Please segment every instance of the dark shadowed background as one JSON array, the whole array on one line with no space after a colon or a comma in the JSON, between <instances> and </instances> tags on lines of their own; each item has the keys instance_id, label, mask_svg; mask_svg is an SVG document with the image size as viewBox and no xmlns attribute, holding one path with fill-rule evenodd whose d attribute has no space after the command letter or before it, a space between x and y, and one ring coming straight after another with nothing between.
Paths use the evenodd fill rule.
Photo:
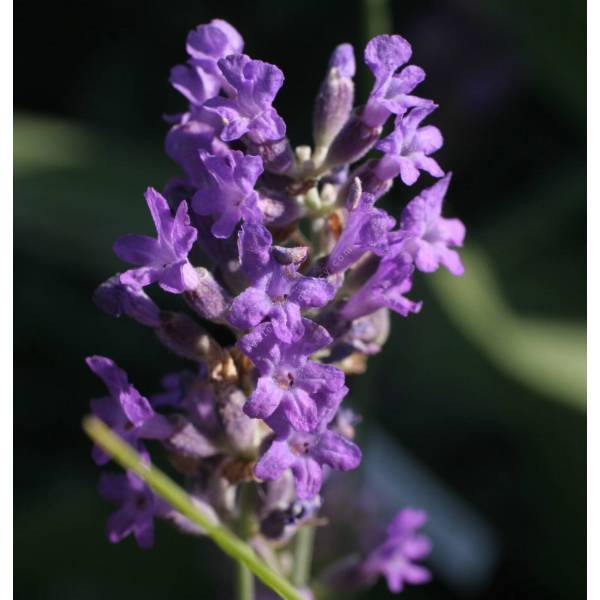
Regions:
<instances>
[{"instance_id":1,"label":"dark shadowed background","mask_svg":"<svg viewBox=\"0 0 600 600\"><path fill-rule=\"evenodd\" d=\"M447 142L436 158L455 175L448 198L449 211L467 222L466 276L458 281L443 273L418 281L412 296L426 302L419 317L394 318L392 335L383 352L371 360L368 374L351 379L348 403L363 414L362 439L368 457L361 471L362 503L378 496L382 518L398 503L420 503L430 511L435 583L403 592L408 598L583 599L585 588L585 3L548 0L462 0L375 2L304 0L171 2L18 3L15 8L15 382L15 588L18 599L229 598L230 564L205 540L185 538L159 523L155 549L140 552L131 539L113 548L104 537L104 519L111 509L96 494L97 473L79 424L99 386L82 361L90 353L109 355L124 367L142 393L157 390L160 374L178 366L147 330L125 320L113 320L97 311L89 299L95 286L120 267L110 248L118 234L151 230L142 195L148 184L160 188L176 169L161 151L166 127L160 115L181 111L185 102L167 83L169 67L183 60L187 30L216 16L229 20L244 35L248 54L281 66L287 78L276 102L294 144L309 143L311 106L331 49L340 42L353 42L359 58L366 39L377 33L398 32L412 42L415 60L429 75L419 92L441 105L431 120L441 127ZM397 188L385 200L386 207L395 214L416 190ZM358 75L359 99L368 92L369 74L361 62ZM382 583L363 597L387 597ZM318 547L330 548L325 535ZM341 537L350 532L338 522Z\"/></svg>"}]
</instances>

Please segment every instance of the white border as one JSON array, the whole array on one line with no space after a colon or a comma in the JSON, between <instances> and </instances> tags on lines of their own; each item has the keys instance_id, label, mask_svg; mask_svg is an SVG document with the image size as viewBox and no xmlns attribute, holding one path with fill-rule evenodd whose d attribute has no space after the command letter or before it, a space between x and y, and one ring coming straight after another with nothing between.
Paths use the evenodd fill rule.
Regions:
<instances>
[{"instance_id":1,"label":"white border","mask_svg":"<svg viewBox=\"0 0 600 600\"><path fill-rule=\"evenodd\" d=\"M598 467L600 456L600 439L598 428L597 410L593 398L597 396L598 386L598 366L600 362L600 353L598 349L599 316L595 309L599 306L598 261L600 257L600 243L598 234L594 227L600 223L599 214L600 188L598 174L600 153L597 142L600 135L600 119L596 109L600 104L600 80L598 69L600 58L599 28L600 6L597 0L588 0L587 40L588 44L587 64L588 86L587 102L588 126L587 134L588 164L587 200L588 218L587 232L588 236L587 278L588 288L587 296L588 306L588 454L587 458L588 496L588 507L587 511L588 525L587 566L588 598L600 598L600 587L594 563L598 553L598 541L600 533L600 520L597 509L600 505L600 488L598 480Z\"/></svg>"},{"instance_id":2,"label":"white border","mask_svg":"<svg viewBox=\"0 0 600 600\"><path fill-rule=\"evenodd\" d=\"M3 487L0 491L0 574L0 598L12 598L13 594L13 411L12 397L13 385L13 332L12 319L13 297L13 185L12 162L12 114L11 105L13 97L13 9L12 2L0 3L0 73L3 89L0 95L1 108L0 141L0 206L2 206L2 216L0 220L0 251L2 258L2 289L0 295L2 306L0 310L1 353L0 357L2 390L0 402L0 469Z\"/></svg>"},{"instance_id":3,"label":"white border","mask_svg":"<svg viewBox=\"0 0 600 600\"><path fill-rule=\"evenodd\" d=\"M13 554L12 543L13 521L13 424L12 420L13 358L12 346L13 264L13 231L12 186L12 129L12 111L9 106L13 97L13 7L11 2L1 2L0 7L0 58L3 89L0 95L2 122L0 126L0 155L1 159L0 196L4 208L0 224L0 249L3 263L1 300L3 305L0 312L2 388L0 407L0 469L5 488L0 491L0 598L11 598L13 594ZM600 537L600 488L597 475L600 462L600 439L597 416L593 398L597 396L600 355L597 344L600 316L594 309L599 303L599 289L598 272L594 267L600 263L600 236L593 226L600 224L600 163L599 159L600 115L597 109L600 105L600 44L599 40L600 2L588 1L587 37L588 41L588 106L593 107L588 112L588 171L592 174L588 179L588 305L588 364L596 367L589 370L588 385L588 431L588 598L600 598L600 585L594 576L594 556Z\"/></svg>"}]
</instances>

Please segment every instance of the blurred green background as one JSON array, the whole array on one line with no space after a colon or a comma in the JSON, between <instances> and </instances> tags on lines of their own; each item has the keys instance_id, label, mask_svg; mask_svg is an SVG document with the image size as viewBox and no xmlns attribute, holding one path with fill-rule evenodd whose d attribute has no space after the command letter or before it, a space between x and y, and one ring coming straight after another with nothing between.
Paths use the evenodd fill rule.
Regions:
<instances>
[{"instance_id":1,"label":"blurred green background","mask_svg":"<svg viewBox=\"0 0 600 600\"><path fill-rule=\"evenodd\" d=\"M412 41L415 63L425 68L429 78L418 91L441 105L433 120L446 135L439 162L454 173L448 209L467 223L466 276L459 281L442 273L418 282L412 296L426 301L419 317L394 319L392 335L383 353L371 359L368 374L353 379L348 402L363 414L365 433L381 426L426 481L409 469L400 472L399 495L421 499L432 514L434 584L404 592L411 598L582 598L585 591L585 270L585 3L541 0L340 1L166 1L16 4L14 161L15 317L15 585L17 599L229 598L230 565L204 541L186 538L159 524L155 550L141 553L130 539L115 548L104 539L104 519L111 509L96 496L97 473L79 425L97 385L82 361L90 353L108 354L125 367L142 393L157 390L160 373L180 367L144 328L100 314L89 300L94 287L120 267L110 248L118 234L150 230L142 195L147 184L160 188L176 169L161 151L166 126L160 115L180 111L184 102L167 83L169 67L183 60L186 31L217 16L229 20L243 33L249 55L280 65L287 79L276 101L294 144L309 142L311 106L330 52L337 43L352 41L359 57L366 38L379 32L398 32ZM386 207L396 213L413 192L398 187L386 199ZM444 570L448 558L471 543L471 558ZM362 63L358 74L359 94L366 95L370 79ZM381 584L364 597L387 597ZM368 477L384 464L378 461L365 467Z\"/></svg>"}]
</instances>

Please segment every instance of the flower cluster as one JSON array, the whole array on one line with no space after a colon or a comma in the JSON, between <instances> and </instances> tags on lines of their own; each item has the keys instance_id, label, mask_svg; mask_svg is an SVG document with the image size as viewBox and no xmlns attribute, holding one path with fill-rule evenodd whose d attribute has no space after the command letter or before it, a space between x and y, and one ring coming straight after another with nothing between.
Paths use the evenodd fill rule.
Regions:
<instances>
[{"instance_id":1,"label":"flower cluster","mask_svg":"<svg viewBox=\"0 0 600 600\"><path fill-rule=\"evenodd\" d=\"M190 32L187 39L187 62L172 69L169 82L187 100L187 111L172 117L164 148L182 170L161 192L151 188L144 194L157 236L126 234L115 243L114 253L131 267L102 284L95 293L95 303L110 316L126 316L155 331L160 341L189 363L186 371L164 375L162 391L144 398L110 358L88 357L88 367L104 381L110 395L92 401L92 411L150 461L149 443L162 445L197 505L235 529L243 510L252 516L255 548L280 548L303 526L314 521L321 502L321 486L331 472L356 469L362 460L346 410L339 408L348 391L344 375L363 371L367 356L380 350L387 335L389 309L405 317L420 310L422 304L408 297L415 271L429 273L441 266L457 276L464 270L457 251L466 233L460 220L442 217L442 204L451 178L432 156L443 144L439 129L422 123L438 106L412 93L425 76L423 69L410 64L411 45L399 35L381 35L368 42L363 57L375 80L365 105L354 107L354 75L356 68L353 47L344 43L335 49L316 99L313 116L313 146L292 147L286 136L286 124L273 105L285 77L278 67L247 56L241 35L225 21L215 20ZM136 475L103 474L101 494L121 507L108 521L109 540L118 541L132 532L142 548L152 545L154 517L169 518L185 531L199 533L194 526L154 495ZM426 557L429 543L414 533L425 519L420 511L401 512L390 526L387 539L355 567L355 577L365 584L384 574L392 591L401 591L403 582L422 583L429 575L412 561ZM375 204L397 181L412 187L423 172L436 179L393 217ZM184 300L181 312L162 310L143 289L154 284ZM93 460L104 466L110 458L96 447ZM240 501L242 488L253 486L250 504Z\"/></svg>"}]
</instances>

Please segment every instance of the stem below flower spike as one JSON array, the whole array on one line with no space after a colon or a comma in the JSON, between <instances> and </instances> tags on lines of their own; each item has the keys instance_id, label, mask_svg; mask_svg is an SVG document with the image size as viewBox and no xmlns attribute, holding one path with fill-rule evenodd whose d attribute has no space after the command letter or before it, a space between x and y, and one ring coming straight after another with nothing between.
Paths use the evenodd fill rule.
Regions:
<instances>
[{"instance_id":1,"label":"stem below flower spike","mask_svg":"<svg viewBox=\"0 0 600 600\"><path fill-rule=\"evenodd\" d=\"M285 600L303 600L302 596L289 582L260 559L250 546L222 525L216 524L196 508L186 492L156 467L144 463L140 455L128 444L110 430L100 419L87 416L83 422L83 427L90 438L124 468L134 472L159 496L166 500L178 511L203 529L210 538L227 554L240 563L240 569L244 568L248 570L244 575L244 582L239 584L246 586L252 579L251 574L253 574ZM252 588L244 588L244 594L252 593ZM252 598L251 595L240 596L240 598Z\"/></svg>"}]
</instances>

